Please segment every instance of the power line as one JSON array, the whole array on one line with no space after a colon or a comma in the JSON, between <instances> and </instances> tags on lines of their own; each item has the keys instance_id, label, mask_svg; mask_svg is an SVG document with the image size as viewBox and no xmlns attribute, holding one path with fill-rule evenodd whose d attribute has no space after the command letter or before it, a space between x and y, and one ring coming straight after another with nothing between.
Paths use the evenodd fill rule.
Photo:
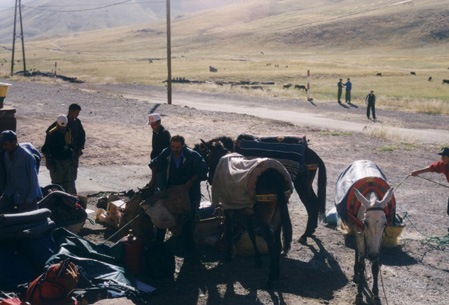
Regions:
<instances>
[{"instance_id":1,"label":"power line","mask_svg":"<svg viewBox=\"0 0 449 305\"><path fill-rule=\"evenodd\" d=\"M83 4L59 5L38 5L40 6L23 5L23 7L29 9L42 11L59 12L78 12L87 11L100 10L102 9L120 5L133 5L147 3L165 3L165 0L151 1L136 1L129 3L133 0L128 0L120 2L111 4L101 4L97 3ZM80 7L80 6L84 7L93 6L92 8L79 9L69 10L62 10L52 9L50 8L65 7L69 6L76 7ZM175 1L180 2L181 0Z\"/></svg>"}]
</instances>

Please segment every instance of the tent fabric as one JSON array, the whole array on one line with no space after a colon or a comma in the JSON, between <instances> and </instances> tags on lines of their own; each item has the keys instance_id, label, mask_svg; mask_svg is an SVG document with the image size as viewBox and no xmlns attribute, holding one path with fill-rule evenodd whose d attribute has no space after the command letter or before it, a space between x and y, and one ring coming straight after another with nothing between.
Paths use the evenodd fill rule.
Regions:
<instances>
[{"instance_id":1,"label":"tent fabric","mask_svg":"<svg viewBox=\"0 0 449 305\"><path fill-rule=\"evenodd\" d=\"M390 187L385 176L378 166L373 162L369 160L357 160L341 172L336 182L335 203L338 214L343 222L348 221L348 213L356 217L360 206L360 201L355 197L354 188L358 189L362 195L366 196L373 191L379 199L382 199L386 192ZM387 205L384 210L387 216L388 224L392 222L395 214L396 202L393 194L390 201Z\"/></svg>"},{"instance_id":2,"label":"tent fabric","mask_svg":"<svg viewBox=\"0 0 449 305\"><path fill-rule=\"evenodd\" d=\"M125 271L122 265L123 246L121 242L111 246L104 244L98 244L88 241L64 228L57 228L53 233L53 237L59 247L59 251L47 260L46 265L48 266L68 258L78 266L84 270L85 274L89 280L95 283L109 281L120 283L124 285L131 285L132 278L127 273L125 276Z\"/></svg>"},{"instance_id":3,"label":"tent fabric","mask_svg":"<svg viewBox=\"0 0 449 305\"><path fill-rule=\"evenodd\" d=\"M213 180L212 191L212 205L217 206L220 202L223 206L223 209L239 209L252 207L255 201L255 187L259 176L266 170L271 168L277 170L284 178L288 186L288 191L291 193L293 189L291 178L284 166L279 161L268 158L257 158L245 157L237 153L232 153L221 158L217 166Z\"/></svg>"},{"instance_id":4,"label":"tent fabric","mask_svg":"<svg viewBox=\"0 0 449 305\"><path fill-rule=\"evenodd\" d=\"M80 271L82 278L79 282L76 289L78 293L92 289L100 291L106 290L108 298L126 297L132 300L137 304L146 304L138 290L132 286L133 279L132 275L125 273L125 269L122 265L123 243L117 243L112 246L101 244L95 244L63 228L58 228L54 231L53 236L56 242L60 247L59 252L49 258L46 263L46 267L68 258L76 265Z\"/></svg>"},{"instance_id":5,"label":"tent fabric","mask_svg":"<svg viewBox=\"0 0 449 305\"><path fill-rule=\"evenodd\" d=\"M264 158L270 158L278 160L286 169L289 173L293 181L296 179L297 175L304 172L306 168L305 163L305 151L307 148L307 142L305 136L281 136L259 137L247 134L241 134L236 138L235 151L245 156L259 157Z\"/></svg>"},{"instance_id":6,"label":"tent fabric","mask_svg":"<svg viewBox=\"0 0 449 305\"><path fill-rule=\"evenodd\" d=\"M47 260L57 251L57 247L51 235L51 231L48 231L40 237L36 238L21 239L5 242L3 241L0 246L0 288L13 290L20 284L28 283L36 278L40 274L41 274Z\"/></svg>"}]
</instances>

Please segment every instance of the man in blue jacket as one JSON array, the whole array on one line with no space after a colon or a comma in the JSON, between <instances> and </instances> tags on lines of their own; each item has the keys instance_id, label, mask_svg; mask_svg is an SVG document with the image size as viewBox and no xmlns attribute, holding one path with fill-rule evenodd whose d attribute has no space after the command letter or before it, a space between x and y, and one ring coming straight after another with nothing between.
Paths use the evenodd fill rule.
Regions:
<instances>
[{"instance_id":1,"label":"man in blue jacket","mask_svg":"<svg viewBox=\"0 0 449 305\"><path fill-rule=\"evenodd\" d=\"M16 132L7 129L0 134L0 144L4 152L2 156L4 163L6 178L6 186L2 196L0 198L0 214L4 213L23 212L31 211L37 209L37 203L42 197L42 192L38 182L38 176L35 157L25 148L18 144Z\"/></svg>"},{"instance_id":2,"label":"man in blue jacket","mask_svg":"<svg viewBox=\"0 0 449 305\"><path fill-rule=\"evenodd\" d=\"M347 82L343 85L345 85L345 102L347 103L351 103L351 97L352 83L350 82L350 78L347 78Z\"/></svg>"},{"instance_id":3,"label":"man in blue jacket","mask_svg":"<svg viewBox=\"0 0 449 305\"><path fill-rule=\"evenodd\" d=\"M163 173L161 189L164 190L172 186L179 185L185 185L189 190L189 197L191 209L191 213L183 226L183 234L185 250L187 251L186 261L197 265L200 261L199 255L193 235L195 216L199 208L201 197L201 191L200 182L207 179L208 168L206 162L200 154L185 145L185 139L179 135L171 136L170 142L170 146L165 149L156 157L150 161L149 166L152 171L152 176L149 185L150 187L154 185L158 173ZM165 237L166 229L158 229L156 233L156 241L163 242Z\"/></svg>"}]
</instances>

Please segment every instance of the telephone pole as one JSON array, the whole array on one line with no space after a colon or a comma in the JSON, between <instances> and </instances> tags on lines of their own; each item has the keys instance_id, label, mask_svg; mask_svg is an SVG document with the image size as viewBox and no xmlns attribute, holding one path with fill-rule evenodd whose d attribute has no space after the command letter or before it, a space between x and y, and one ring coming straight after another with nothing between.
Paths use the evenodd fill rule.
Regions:
<instances>
[{"instance_id":1,"label":"telephone pole","mask_svg":"<svg viewBox=\"0 0 449 305\"><path fill-rule=\"evenodd\" d=\"M15 47L16 33L17 15L17 11L19 11L20 31L20 36L22 43L23 66L23 70L25 74L26 72L26 63L24 39L23 30L22 16L21 7L21 0L16 0L15 3L14 25L13 30L13 38L12 49L11 70L11 76L15 75L14 74L14 63Z\"/></svg>"},{"instance_id":2,"label":"telephone pole","mask_svg":"<svg viewBox=\"0 0 449 305\"><path fill-rule=\"evenodd\" d=\"M167 67L168 71L167 82L167 94L168 104L172 104L172 89L171 58L171 39L170 10L170 0L166 0L166 4L167 24Z\"/></svg>"}]
</instances>

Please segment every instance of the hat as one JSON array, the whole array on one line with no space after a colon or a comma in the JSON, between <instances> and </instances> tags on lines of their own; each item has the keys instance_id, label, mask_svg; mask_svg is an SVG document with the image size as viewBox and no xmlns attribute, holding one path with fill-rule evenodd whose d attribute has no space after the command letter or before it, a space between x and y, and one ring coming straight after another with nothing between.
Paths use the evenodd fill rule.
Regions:
<instances>
[{"instance_id":1,"label":"hat","mask_svg":"<svg viewBox=\"0 0 449 305\"><path fill-rule=\"evenodd\" d=\"M0 144L2 144L8 141L15 140L17 139L16 133L14 131L10 130L6 130L2 132L1 131L0 138Z\"/></svg>"},{"instance_id":2,"label":"hat","mask_svg":"<svg viewBox=\"0 0 449 305\"><path fill-rule=\"evenodd\" d=\"M161 118L159 114L157 113L151 113L153 114L149 114L148 119L148 125L153 124L151 123L156 123L156 122L161 120Z\"/></svg>"},{"instance_id":3,"label":"hat","mask_svg":"<svg viewBox=\"0 0 449 305\"><path fill-rule=\"evenodd\" d=\"M62 127L66 127L68 122L67 116L62 114L58 116L57 120L57 124Z\"/></svg>"},{"instance_id":4,"label":"hat","mask_svg":"<svg viewBox=\"0 0 449 305\"><path fill-rule=\"evenodd\" d=\"M437 154L444 156L449 156L449 147L445 147L443 148L442 148L440 152Z\"/></svg>"}]
</instances>

